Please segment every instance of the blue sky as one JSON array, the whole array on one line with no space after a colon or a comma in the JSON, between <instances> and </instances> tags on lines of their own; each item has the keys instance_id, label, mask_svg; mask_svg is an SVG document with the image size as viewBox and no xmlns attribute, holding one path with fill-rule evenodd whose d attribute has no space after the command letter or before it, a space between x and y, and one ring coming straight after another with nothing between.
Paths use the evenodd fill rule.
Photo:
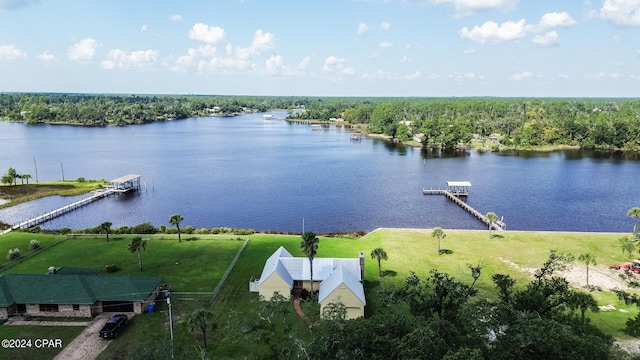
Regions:
<instances>
[{"instance_id":1,"label":"blue sky","mask_svg":"<svg viewBox=\"0 0 640 360\"><path fill-rule=\"evenodd\" d=\"M300 0L296 1L256 0L176 1L162 0L0 0L0 92L53 92L326 96L517 96L540 97L640 97L640 0Z\"/></svg>"}]
</instances>

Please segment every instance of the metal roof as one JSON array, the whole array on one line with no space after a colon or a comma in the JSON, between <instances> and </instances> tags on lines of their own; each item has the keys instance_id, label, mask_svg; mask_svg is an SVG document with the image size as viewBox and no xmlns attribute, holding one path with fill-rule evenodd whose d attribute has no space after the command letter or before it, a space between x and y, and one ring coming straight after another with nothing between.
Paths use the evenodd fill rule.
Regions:
<instances>
[{"instance_id":1,"label":"metal roof","mask_svg":"<svg viewBox=\"0 0 640 360\"><path fill-rule=\"evenodd\" d=\"M450 187L470 187L471 185L471 183L467 181L447 181L447 186Z\"/></svg>"},{"instance_id":2,"label":"metal roof","mask_svg":"<svg viewBox=\"0 0 640 360\"><path fill-rule=\"evenodd\" d=\"M320 287L318 300L320 303L342 284L344 284L365 306L366 304L365 295L363 285L355 278L352 275L349 271L345 270L342 266L338 266L332 274L320 284L319 289Z\"/></svg>"},{"instance_id":3,"label":"metal roof","mask_svg":"<svg viewBox=\"0 0 640 360\"><path fill-rule=\"evenodd\" d=\"M110 181L110 183L123 183L128 182L141 177L141 175L131 174L124 176Z\"/></svg>"}]
</instances>

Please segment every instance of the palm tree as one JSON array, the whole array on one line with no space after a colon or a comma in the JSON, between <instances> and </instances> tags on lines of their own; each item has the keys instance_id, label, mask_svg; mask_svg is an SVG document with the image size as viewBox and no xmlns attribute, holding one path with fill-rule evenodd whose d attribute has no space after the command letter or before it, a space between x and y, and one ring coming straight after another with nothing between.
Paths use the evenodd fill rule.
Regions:
<instances>
[{"instance_id":1,"label":"palm tree","mask_svg":"<svg viewBox=\"0 0 640 360\"><path fill-rule=\"evenodd\" d=\"M438 255L442 254L441 253L441 239L445 238L447 236L446 235L441 227L435 227L432 232L431 236L434 238L437 238L438 242Z\"/></svg>"},{"instance_id":2,"label":"palm tree","mask_svg":"<svg viewBox=\"0 0 640 360\"><path fill-rule=\"evenodd\" d=\"M634 218L633 237L633 241L637 240L637 225L638 219L640 216L640 207L633 207L628 211L627 215L633 218Z\"/></svg>"},{"instance_id":3,"label":"palm tree","mask_svg":"<svg viewBox=\"0 0 640 360\"><path fill-rule=\"evenodd\" d=\"M29 184L29 180L31 177L31 175L29 174L23 174L22 176L21 174L21 179L26 179L27 181L27 185Z\"/></svg>"},{"instance_id":4,"label":"palm tree","mask_svg":"<svg viewBox=\"0 0 640 360\"><path fill-rule=\"evenodd\" d=\"M587 287L590 287L589 282L589 265L596 265L596 260L594 256L589 253L580 254L578 260L584 262L586 266L586 281Z\"/></svg>"},{"instance_id":5,"label":"palm tree","mask_svg":"<svg viewBox=\"0 0 640 360\"><path fill-rule=\"evenodd\" d=\"M181 242L181 234L179 224L185 219L179 214L175 214L170 217L169 222L177 227L179 242Z\"/></svg>"},{"instance_id":6,"label":"palm tree","mask_svg":"<svg viewBox=\"0 0 640 360\"><path fill-rule=\"evenodd\" d=\"M207 347L207 330L212 330L215 328L214 317L214 313L210 310L202 308L199 308L189 315L186 320L189 330L192 332L200 331L202 333L203 345L203 358L208 360Z\"/></svg>"},{"instance_id":7,"label":"palm tree","mask_svg":"<svg viewBox=\"0 0 640 360\"><path fill-rule=\"evenodd\" d=\"M379 277L382 277L381 268L381 260L387 260L388 256L384 249L380 248L376 248L370 254L372 259L376 259L378 263L379 273Z\"/></svg>"},{"instance_id":8,"label":"palm tree","mask_svg":"<svg viewBox=\"0 0 640 360\"><path fill-rule=\"evenodd\" d=\"M308 257L310 265L310 271L311 293L311 297L314 298L313 281L313 260L317 254L319 239L314 232L309 231L302 234L301 248L304 254Z\"/></svg>"},{"instance_id":9,"label":"palm tree","mask_svg":"<svg viewBox=\"0 0 640 360\"><path fill-rule=\"evenodd\" d=\"M128 247L127 247L129 251L133 253L137 251L139 262L139 271L143 271L141 256L141 250L146 250L147 241L143 240L139 237L134 237Z\"/></svg>"},{"instance_id":10,"label":"palm tree","mask_svg":"<svg viewBox=\"0 0 640 360\"><path fill-rule=\"evenodd\" d=\"M106 234L106 240L108 243L109 239L109 234L112 224L111 222L104 222L98 227L100 228L100 232L105 232Z\"/></svg>"},{"instance_id":11,"label":"palm tree","mask_svg":"<svg viewBox=\"0 0 640 360\"><path fill-rule=\"evenodd\" d=\"M485 216L486 219L488 223L489 235L490 240L492 237L491 232L493 223L499 219L496 213L492 212L488 212Z\"/></svg>"}]
</instances>

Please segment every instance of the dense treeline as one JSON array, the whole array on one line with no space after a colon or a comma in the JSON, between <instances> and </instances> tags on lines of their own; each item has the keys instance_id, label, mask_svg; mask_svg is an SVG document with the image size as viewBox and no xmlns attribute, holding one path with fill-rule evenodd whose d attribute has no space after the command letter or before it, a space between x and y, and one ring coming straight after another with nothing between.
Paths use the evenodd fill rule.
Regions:
<instances>
[{"instance_id":1,"label":"dense treeline","mask_svg":"<svg viewBox=\"0 0 640 360\"><path fill-rule=\"evenodd\" d=\"M525 148L549 145L567 145L588 148L621 148L640 151L640 101L627 99L529 99L507 98L460 98L459 99L337 99L330 103L321 100L310 101L305 112L297 112L291 115L298 118L316 118L341 117L349 123L367 124L367 132L387 135L402 141L410 140L415 134L423 134L421 141L423 145L451 148L469 144L474 135L484 138L494 133L502 136L501 145Z\"/></svg>"},{"instance_id":2,"label":"dense treeline","mask_svg":"<svg viewBox=\"0 0 640 360\"><path fill-rule=\"evenodd\" d=\"M116 95L70 94L50 94L6 93L0 95L0 119L33 123L57 123L94 126L140 124L171 119L180 119L197 116L206 116L214 114L227 115L256 111L260 112L272 109L286 109L293 104L305 105L305 98L241 96L222 96Z\"/></svg>"},{"instance_id":3,"label":"dense treeline","mask_svg":"<svg viewBox=\"0 0 640 360\"><path fill-rule=\"evenodd\" d=\"M474 139L484 139L495 133L503 146L525 148L568 145L589 148L640 150L640 100L628 99L490 98L370 98L223 96L88 95L80 94L11 94L0 94L0 119L30 122L53 122L96 126L136 124L197 116L205 116L215 113L225 115L274 109L288 109L288 118L326 120L338 117L351 124L362 124L368 133L383 134L401 141L409 141L417 135L423 146L436 146L450 149L468 145Z\"/></svg>"}]
</instances>

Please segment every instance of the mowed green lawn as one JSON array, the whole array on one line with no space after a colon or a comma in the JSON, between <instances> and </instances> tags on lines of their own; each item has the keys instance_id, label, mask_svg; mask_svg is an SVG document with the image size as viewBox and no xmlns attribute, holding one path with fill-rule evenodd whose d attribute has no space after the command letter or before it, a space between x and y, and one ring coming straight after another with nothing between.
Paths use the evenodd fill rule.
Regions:
<instances>
[{"instance_id":1,"label":"mowed green lawn","mask_svg":"<svg viewBox=\"0 0 640 360\"><path fill-rule=\"evenodd\" d=\"M437 269L467 283L472 282L467 265L483 265L482 275L476 285L480 297L495 298L496 294L491 278L494 273L508 274L518 281L518 286L525 286L530 279L530 273L516 268L513 264L523 268L539 268L548 257L551 249L571 253L576 256L588 252L594 255L599 268L626 261L618 244L618 239L627 234L496 231L490 240L487 231L445 230L446 236L441 243L441 249L448 249L448 254L437 255L437 241L431 237L431 230L380 229L360 239L338 238L321 238L317 257L357 257L360 252L365 253L365 286L367 298L367 316L376 312L377 290L383 287L400 287L411 270L423 277L428 276L430 270ZM126 247L132 236L121 236L106 243L104 237L70 238L1 273L44 273L50 265L101 268L108 264L118 265L122 270L115 274L138 274L162 277L178 291L212 291L242 244L239 239L197 234L197 240L179 242L170 235L142 235L148 242L147 250L142 253L144 270L141 274L137 268L137 255L127 251ZM232 322L242 318L242 314L256 313L258 306L258 295L248 291L250 278L259 278L266 259L281 245L295 256L304 256L300 249L300 236L256 234L249 236L250 241L214 302L204 298L199 301L176 301L174 309L180 319L198 307L208 307L218 315L218 329L231 329ZM595 324L608 333L620 337L626 319L636 314L638 309L622 304L612 293L595 291L594 296L601 305L613 304L617 310L589 315ZM212 335L209 346L221 357L233 357L243 354L250 358L257 353L269 353L263 346L246 346L232 330L225 330ZM166 304L158 304L158 310L162 312L143 322L147 315L138 318L138 325L130 329L142 343L168 335ZM16 246L27 249L30 238L38 239L42 244L61 239L54 236L15 233L0 237L0 252ZM199 337L190 333L183 321L177 320L174 330L176 342L191 351L200 341ZM100 359L121 358L132 344L123 339L115 339L102 355ZM370 257L371 250L381 246L388 254L389 259L382 262L383 277L379 277L377 262ZM303 329L307 325L293 314L289 318L293 326ZM311 313L318 309L306 305Z\"/></svg>"}]
</instances>

